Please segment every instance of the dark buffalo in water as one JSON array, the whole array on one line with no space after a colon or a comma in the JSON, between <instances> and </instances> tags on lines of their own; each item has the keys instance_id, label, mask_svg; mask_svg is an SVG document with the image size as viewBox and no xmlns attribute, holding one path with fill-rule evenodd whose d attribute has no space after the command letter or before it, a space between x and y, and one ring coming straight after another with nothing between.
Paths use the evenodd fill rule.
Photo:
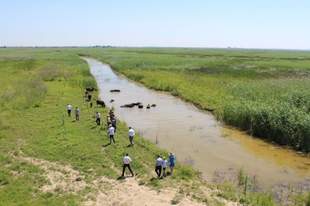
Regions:
<instances>
[{"instance_id":1,"label":"dark buffalo in water","mask_svg":"<svg viewBox=\"0 0 310 206\"><path fill-rule=\"evenodd\" d=\"M120 90L118 89L114 89L109 91L113 93L114 92L120 92Z\"/></svg>"},{"instance_id":2,"label":"dark buffalo in water","mask_svg":"<svg viewBox=\"0 0 310 206\"><path fill-rule=\"evenodd\" d=\"M156 107L156 104L152 104L151 107Z\"/></svg>"},{"instance_id":3,"label":"dark buffalo in water","mask_svg":"<svg viewBox=\"0 0 310 206\"><path fill-rule=\"evenodd\" d=\"M123 105L120 107L125 108L133 108L133 107L141 105L143 103L137 102L136 103L132 103Z\"/></svg>"},{"instance_id":4,"label":"dark buffalo in water","mask_svg":"<svg viewBox=\"0 0 310 206\"><path fill-rule=\"evenodd\" d=\"M97 100L96 102L97 106L99 105L103 107L105 107L105 102L101 100Z\"/></svg>"}]
</instances>

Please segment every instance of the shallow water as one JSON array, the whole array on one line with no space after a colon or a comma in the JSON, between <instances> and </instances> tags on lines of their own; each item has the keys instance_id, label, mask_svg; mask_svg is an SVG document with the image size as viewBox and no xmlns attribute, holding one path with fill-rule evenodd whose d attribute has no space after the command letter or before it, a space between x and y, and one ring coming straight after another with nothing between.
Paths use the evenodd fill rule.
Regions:
<instances>
[{"instance_id":1,"label":"shallow water","mask_svg":"<svg viewBox=\"0 0 310 206\"><path fill-rule=\"evenodd\" d=\"M105 101L109 107L113 106L117 117L136 129L144 137L156 143L161 147L176 154L178 161L188 164L201 171L205 178L211 180L215 171L220 170L226 171L232 168L236 170L242 168L251 175L256 175L260 183L265 187L280 183L295 183L310 177L310 158L301 156L290 150L277 147L260 140L247 135L237 130L225 127L214 118L212 114L199 110L194 106L166 93L154 91L147 88L113 72L109 65L104 64L96 60L88 58L84 58L88 63L91 71L97 82L100 92L100 98ZM130 108L120 108L121 105L141 101L144 105L151 104L157 104L155 108L148 109ZM110 89L120 89L121 93L111 93ZM112 98L115 102L109 103Z\"/></svg>"}]
</instances>

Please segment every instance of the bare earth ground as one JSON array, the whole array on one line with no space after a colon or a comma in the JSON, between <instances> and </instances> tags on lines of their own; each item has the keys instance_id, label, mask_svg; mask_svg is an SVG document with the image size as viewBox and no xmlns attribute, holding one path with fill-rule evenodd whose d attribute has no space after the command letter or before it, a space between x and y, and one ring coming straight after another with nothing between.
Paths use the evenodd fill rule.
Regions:
<instances>
[{"instance_id":1,"label":"bare earth ground","mask_svg":"<svg viewBox=\"0 0 310 206\"><path fill-rule=\"evenodd\" d=\"M133 205L144 206L163 206L175 204L182 206L198 206L207 205L204 203L200 203L193 200L189 197L180 196L175 188L164 189L157 191L146 186L140 185L136 178L129 178L119 181L102 177L98 178L90 183L85 182L83 177L78 170L74 170L70 165L63 165L45 160L22 156L21 154L13 157L17 160L37 166L44 171L44 175L48 182L39 189L43 192L56 192L77 193L88 187L92 188L93 192L85 196L83 205L88 206L97 206L101 205L112 206L129 206ZM233 206L237 206L237 203L228 202L224 200L220 200L224 205ZM207 189L205 194L210 196L211 190Z\"/></svg>"}]
</instances>

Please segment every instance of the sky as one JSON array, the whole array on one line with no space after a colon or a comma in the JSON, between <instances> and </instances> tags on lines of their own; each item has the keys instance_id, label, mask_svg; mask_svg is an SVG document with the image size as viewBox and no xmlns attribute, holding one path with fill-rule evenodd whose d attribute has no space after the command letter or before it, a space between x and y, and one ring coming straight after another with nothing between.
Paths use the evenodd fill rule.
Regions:
<instances>
[{"instance_id":1,"label":"sky","mask_svg":"<svg viewBox=\"0 0 310 206\"><path fill-rule=\"evenodd\" d=\"M244 48L298 49L310 49L310 0L0 0L0 46L82 46L101 45L126 46L181 47L214 47L225 48L229 47Z\"/></svg>"}]
</instances>

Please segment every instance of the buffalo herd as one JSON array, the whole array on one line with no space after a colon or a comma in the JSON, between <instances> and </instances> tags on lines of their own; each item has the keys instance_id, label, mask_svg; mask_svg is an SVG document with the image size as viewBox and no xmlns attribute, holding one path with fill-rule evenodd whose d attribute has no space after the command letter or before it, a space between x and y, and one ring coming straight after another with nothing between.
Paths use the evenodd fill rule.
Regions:
<instances>
[{"instance_id":1,"label":"buffalo herd","mask_svg":"<svg viewBox=\"0 0 310 206\"><path fill-rule=\"evenodd\" d=\"M133 102L135 103L130 103L119 106L122 108L131 108L138 107L139 109L143 109L144 107L144 105L140 102ZM87 101L91 101L91 93L94 91L96 91L96 88L92 87L86 87L85 90L85 94ZM104 101L99 99L96 100L96 105L99 106L104 107L106 106ZM156 107L156 104L147 104L146 109L150 109L152 107ZM118 89L113 89L109 91L112 93L116 92L120 92L120 90ZM110 103L112 103L116 100L112 99L111 98ZM92 101L91 104L92 106Z\"/></svg>"}]
</instances>

